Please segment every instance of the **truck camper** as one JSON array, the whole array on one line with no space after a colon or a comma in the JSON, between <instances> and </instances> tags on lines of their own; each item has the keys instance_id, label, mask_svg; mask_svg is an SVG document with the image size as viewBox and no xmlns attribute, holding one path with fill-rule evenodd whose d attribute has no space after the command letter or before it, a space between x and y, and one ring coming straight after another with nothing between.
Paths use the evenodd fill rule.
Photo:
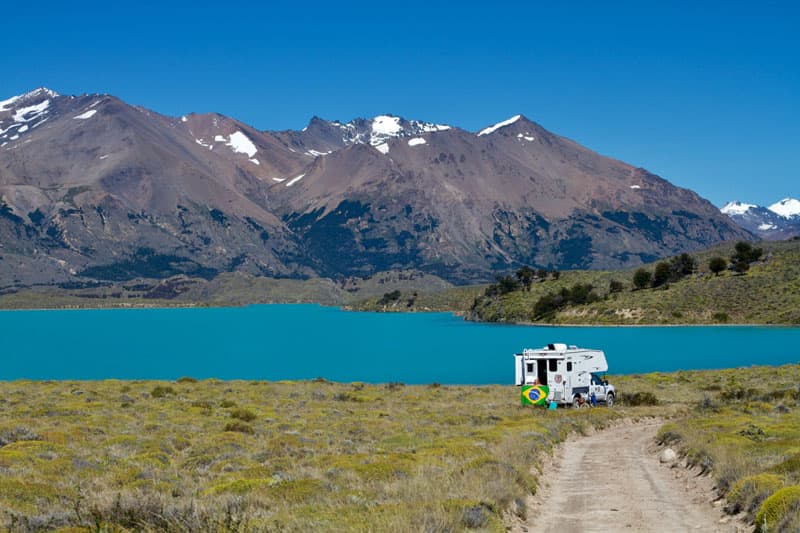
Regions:
<instances>
[{"instance_id":1,"label":"truck camper","mask_svg":"<svg viewBox=\"0 0 800 533\"><path fill-rule=\"evenodd\" d=\"M614 386L609 384L600 374L608 370L608 365L603 350L580 348L574 345L560 344L550 344L540 349L524 349L521 353L515 354L515 384L523 387L523 403L526 394L534 385L533 397L529 396L527 403L554 403L562 405L572 405L577 407L591 400L593 394L595 401L604 403L609 407L613 405L616 394Z\"/></svg>"}]
</instances>

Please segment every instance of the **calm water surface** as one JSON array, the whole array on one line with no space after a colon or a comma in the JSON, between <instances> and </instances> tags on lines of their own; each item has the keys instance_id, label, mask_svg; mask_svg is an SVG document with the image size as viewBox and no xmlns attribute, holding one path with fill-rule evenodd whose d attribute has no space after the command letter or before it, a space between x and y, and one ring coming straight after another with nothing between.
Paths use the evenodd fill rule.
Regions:
<instances>
[{"instance_id":1,"label":"calm water surface","mask_svg":"<svg viewBox=\"0 0 800 533\"><path fill-rule=\"evenodd\" d=\"M630 373L800 362L800 328L736 327L670 327L604 328L505 326L470 323L446 313L412 314L351 313L315 305L279 304L241 308L53 311L0 311L0 379L69 379L213 377L225 379L308 379L320 376L337 381L470 384L509 383L513 380L513 354L527 347L540 347L553 341L606 350L612 373Z\"/></svg>"}]
</instances>

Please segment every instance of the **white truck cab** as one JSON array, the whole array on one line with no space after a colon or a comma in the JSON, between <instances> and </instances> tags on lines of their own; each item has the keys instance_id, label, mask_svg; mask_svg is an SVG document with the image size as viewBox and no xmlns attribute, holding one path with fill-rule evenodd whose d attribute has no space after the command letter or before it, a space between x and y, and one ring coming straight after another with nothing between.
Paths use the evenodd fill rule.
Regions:
<instances>
[{"instance_id":1,"label":"white truck cab","mask_svg":"<svg viewBox=\"0 0 800 533\"><path fill-rule=\"evenodd\" d=\"M609 384L600 374L609 370L605 355L602 350L580 348L563 344L550 344L540 349L525 349L520 353L515 355L515 384L519 386L526 385L544 385L548 387L547 401L577 406L586 401L591 402L592 394L596 401L605 403L609 406L613 405L616 395L615 387Z\"/></svg>"}]
</instances>

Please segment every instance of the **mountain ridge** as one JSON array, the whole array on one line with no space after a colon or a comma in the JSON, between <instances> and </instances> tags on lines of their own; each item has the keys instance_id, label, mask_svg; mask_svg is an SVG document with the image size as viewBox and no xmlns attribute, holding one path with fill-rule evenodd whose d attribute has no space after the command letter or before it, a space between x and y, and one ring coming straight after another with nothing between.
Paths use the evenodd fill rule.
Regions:
<instances>
[{"instance_id":1,"label":"mountain ridge","mask_svg":"<svg viewBox=\"0 0 800 533\"><path fill-rule=\"evenodd\" d=\"M719 211L728 216L743 228L765 240L783 240L792 238L800 235L800 201L787 197L766 207L737 201L728 202Z\"/></svg>"},{"instance_id":2,"label":"mountain ridge","mask_svg":"<svg viewBox=\"0 0 800 533\"><path fill-rule=\"evenodd\" d=\"M45 88L0 102L0 278L2 286L71 282L105 276L167 275L240 271L263 276L367 276L381 270L416 268L460 284L491 279L495 273L523 264L564 268L602 268L633 265L721 241L750 237L706 200L647 171L600 154L549 131L520 114L475 133L451 126L386 115L344 123L313 117L303 130L263 131L216 112L169 117L108 95L64 96Z\"/></svg>"}]
</instances>

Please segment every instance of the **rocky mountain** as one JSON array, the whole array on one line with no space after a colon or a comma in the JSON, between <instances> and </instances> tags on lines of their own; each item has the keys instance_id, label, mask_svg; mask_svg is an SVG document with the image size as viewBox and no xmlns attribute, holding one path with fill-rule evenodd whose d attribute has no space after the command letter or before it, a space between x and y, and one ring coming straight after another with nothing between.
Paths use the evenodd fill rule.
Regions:
<instances>
[{"instance_id":1,"label":"rocky mountain","mask_svg":"<svg viewBox=\"0 0 800 533\"><path fill-rule=\"evenodd\" d=\"M720 209L722 213L728 216L744 229L763 239L770 240L783 240L800 236L800 201L790 198L786 198L767 207L735 201L730 202Z\"/></svg>"},{"instance_id":2,"label":"rocky mountain","mask_svg":"<svg viewBox=\"0 0 800 533\"><path fill-rule=\"evenodd\" d=\"M177 274L210 277L227 270L282 277L366 275L385 270L415 268L458 283L491 279L495 273L523 264L561 268L606 268L628 266L722 241L750 236L705 200L642 169L599 155L519 115L475 133L452 127L386 115L344 123L313 118L303 131L261 131L217 113L170 118L107 95L63 96L44 88L0 102L0 289L39 284L77 285L102 280L168 277Z\"/></svg>"}]
</instances>

